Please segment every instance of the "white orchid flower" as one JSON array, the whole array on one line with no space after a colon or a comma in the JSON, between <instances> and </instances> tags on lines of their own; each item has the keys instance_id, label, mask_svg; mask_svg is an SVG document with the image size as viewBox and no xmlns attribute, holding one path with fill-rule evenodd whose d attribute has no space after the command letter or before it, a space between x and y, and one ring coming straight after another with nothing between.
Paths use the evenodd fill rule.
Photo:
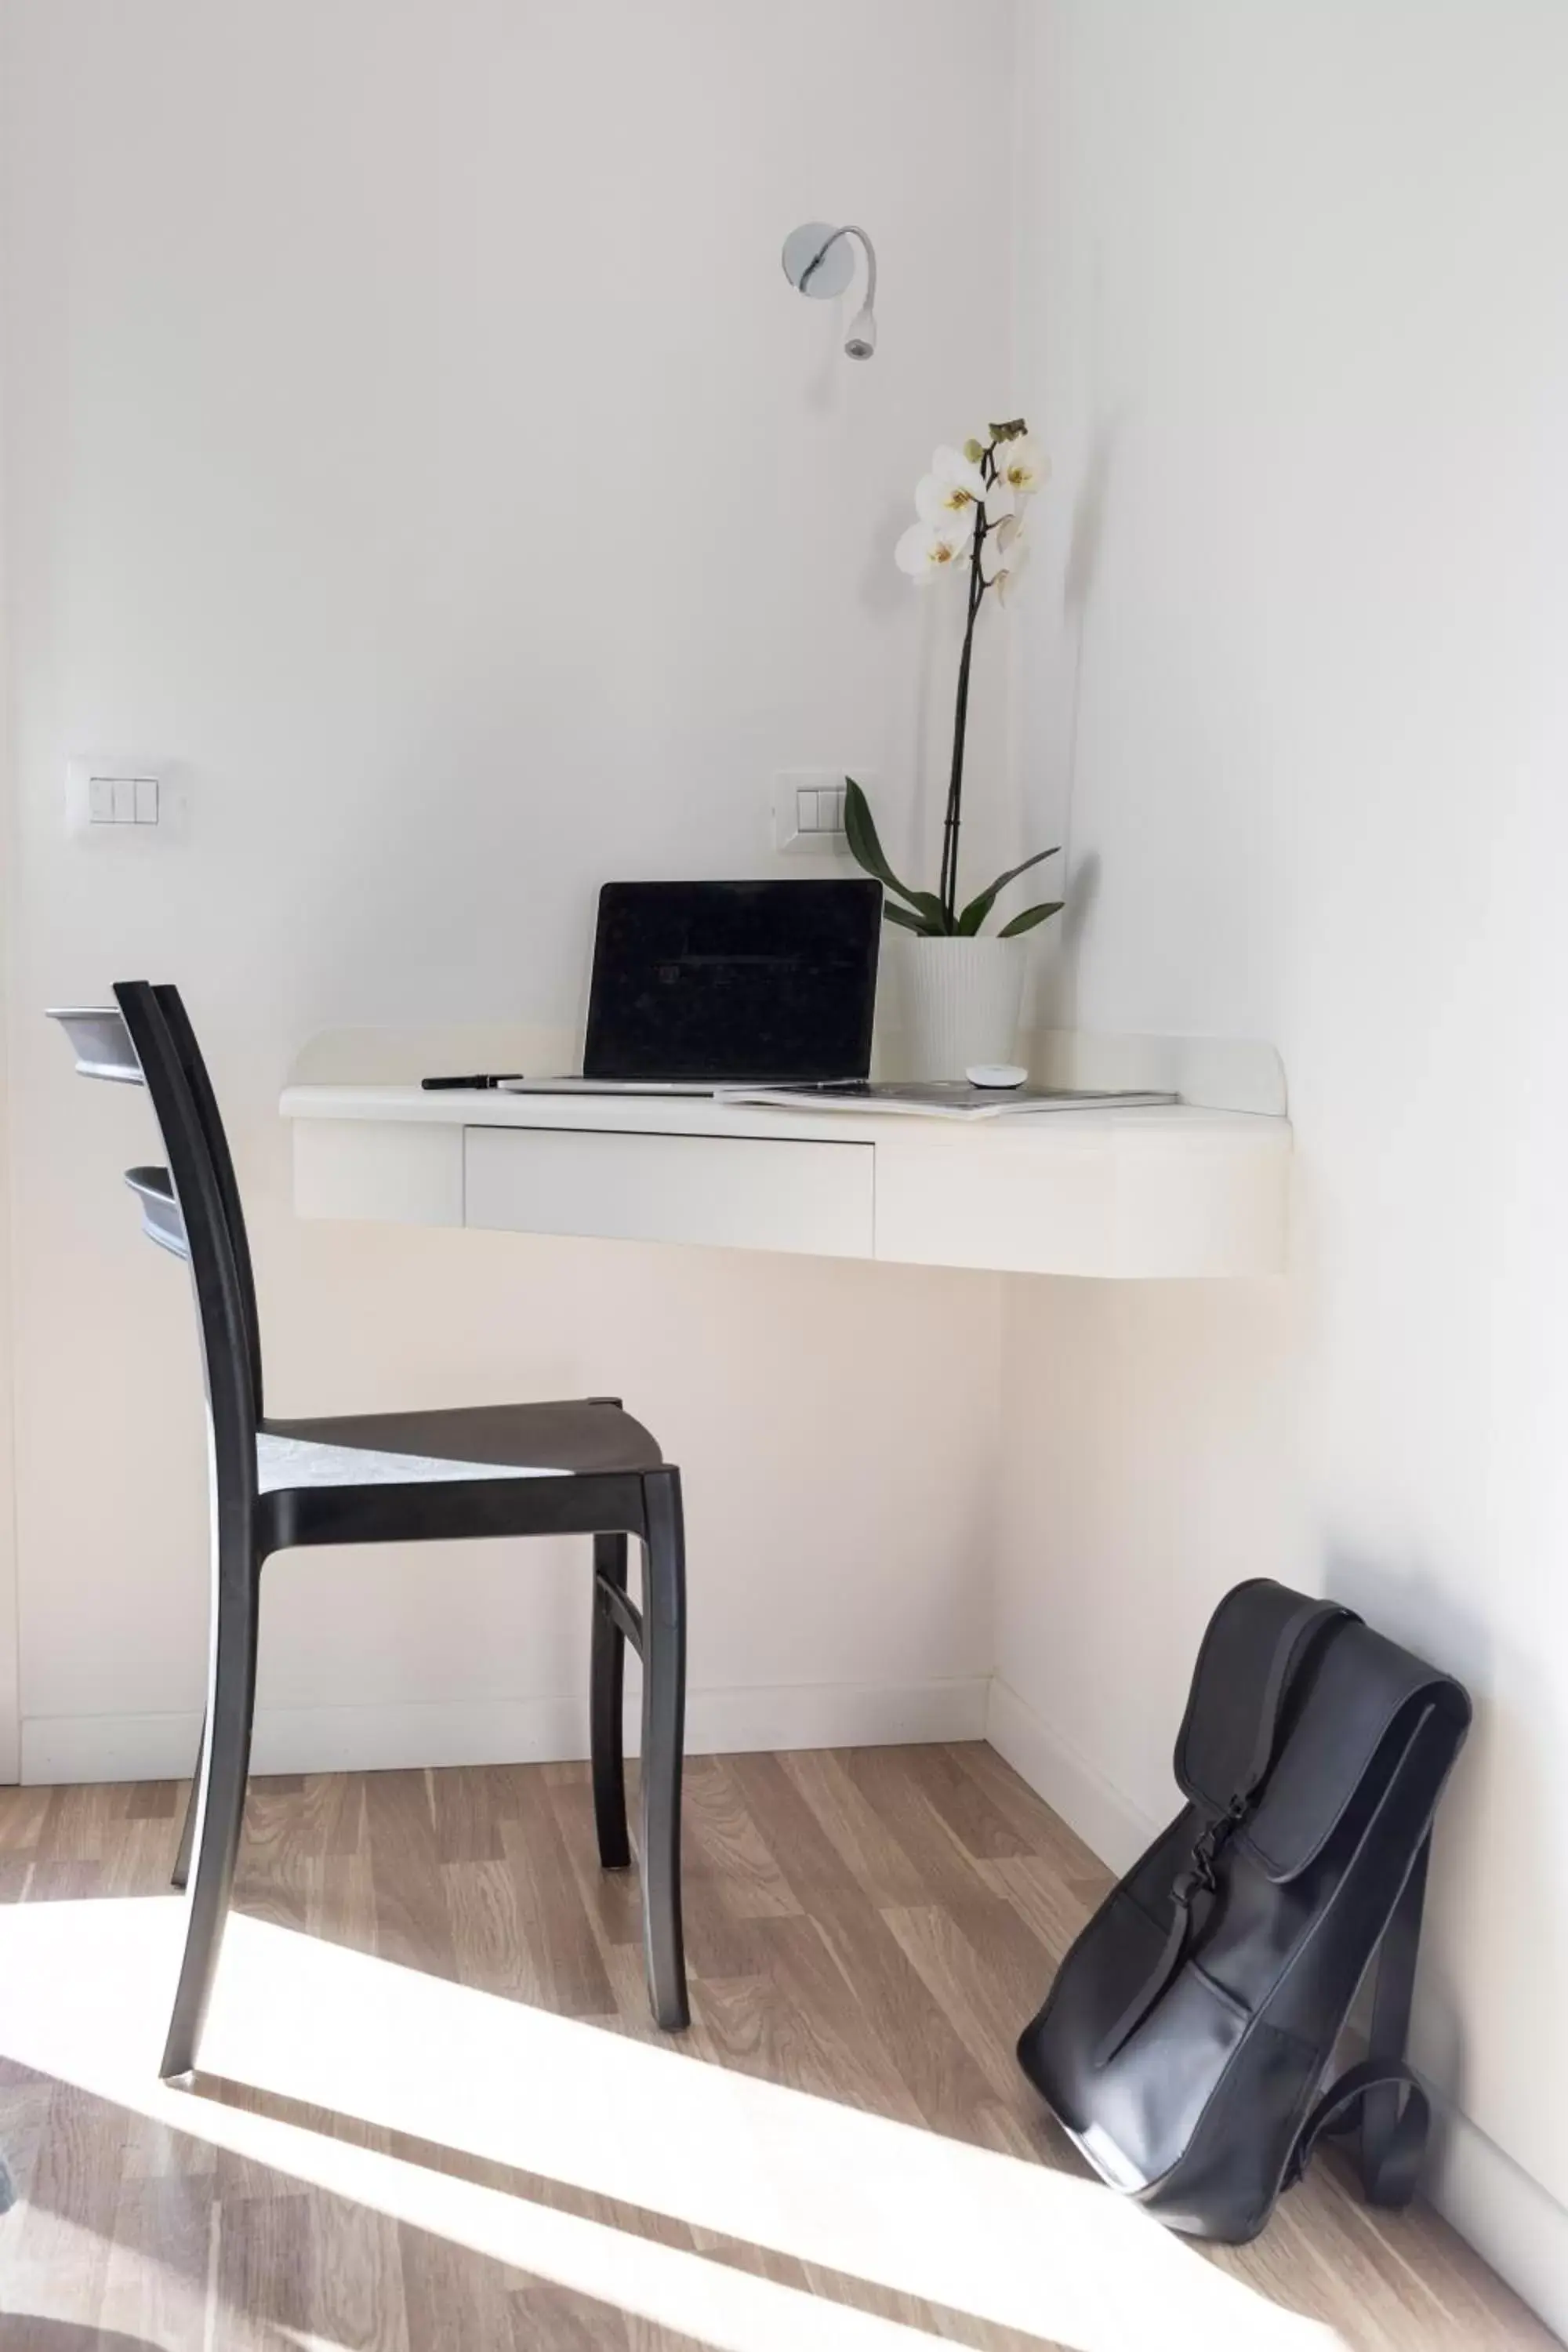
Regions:
<instances>
[{"instance_id":1,"label":"white orchid flower","mask_svg":"<svg viewBox=\"0 0 1568 2352\"><path fill-rule=\"evenodd\" d=\"M1022 527L1022 518L1014 510L1003 514L994 526L993 544L997 552L1005 552L1016 542Z\"/></svg>"},{"instance_id":2,"label":"white orchid flower","mask_svg":"<svg viewBox=\"0 0 1568 2352\"><path fill-rule=\"evenodd\" d=\"M918 514L930 527L940 528L952 519L973 520L976 510L987 498L986 485L978 465L971 462L960 450L944 446L935 451L931 473L917 486L915 500Z\"/></svg>"},{"instance_id":3,"label":"white orchid flower","mask_svg":"<svg viewBox=\"0 0 1568 2352\"><path fill-rule=\"evenodd\" d=\"M963 570L972 544L972 527L961 514L937 524L921 521L911 525L900 537L894 551L898 566L919 584L925 584L943 572Z\"/></svg>"},{"instance_id":4,"label":"white orchid flower","mask_svg":"<svg viewBox=\"0 0 1568 2352\"><path fill-rule=\"evenodd\" d=\"M1041 487L1050 472L1048 461L1034 435L1026 435L1000 446L996 453L998 478L1017 497L1026 497Z\"/></svg>"}]
</instances>

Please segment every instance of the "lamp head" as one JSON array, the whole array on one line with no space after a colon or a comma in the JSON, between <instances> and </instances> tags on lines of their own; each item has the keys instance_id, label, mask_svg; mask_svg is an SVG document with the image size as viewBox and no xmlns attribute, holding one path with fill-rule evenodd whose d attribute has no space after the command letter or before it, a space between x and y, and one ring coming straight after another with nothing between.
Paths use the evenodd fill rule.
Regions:
<instances>
[{"instance_id":1,"label":"lamp head","mask_svg":"<svg viewBox=\"0 0 1568 2352\"><path fill-rule=\"evenodd\" d=\"M784 272L797 291L816 299L830 299L847 291L854 274L851 239L859 240L868 260L865 300L851 323L844 346L847 355L858 360L869 359L876 349L875 301L878 261L868 233L852 224L837 226L824 223L805 223L792 232L784 243L782 258Z\"/></svg>"},{"instance_id":2,"label":"lamp head","mask_svg":"<svg viewBox=\"0 0 1568 2352\"><path fill-rule=\"evenodd\" d=\"M877 331L874 315L868 304L861 307L852 322L844 345L846 354L854 360L868 360L875 353Z\"/></svg>"}]
</instances>

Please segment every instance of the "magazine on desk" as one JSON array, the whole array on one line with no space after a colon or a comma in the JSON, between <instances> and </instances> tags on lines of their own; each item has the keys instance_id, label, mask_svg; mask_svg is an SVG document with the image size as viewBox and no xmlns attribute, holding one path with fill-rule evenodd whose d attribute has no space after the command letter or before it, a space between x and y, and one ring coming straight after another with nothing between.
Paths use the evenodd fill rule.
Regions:
<instances>
[{"instance_id":1,"label":"magazine on desk","mask_svg":"<svg viewBox=\"0 0 1568 2352\"><path fill-rule=\"evenodd\" d=\"M1180 1098L1171 1092L1070 1090L1026 1085L1012 1088L980 1087L965 1080L916 1082L854 1080L807 1084L720 1087L715 1099L729 1104L911 1115L973 1121L1074 1110L1169 1106Z\"/></svg>"}]
</instances>

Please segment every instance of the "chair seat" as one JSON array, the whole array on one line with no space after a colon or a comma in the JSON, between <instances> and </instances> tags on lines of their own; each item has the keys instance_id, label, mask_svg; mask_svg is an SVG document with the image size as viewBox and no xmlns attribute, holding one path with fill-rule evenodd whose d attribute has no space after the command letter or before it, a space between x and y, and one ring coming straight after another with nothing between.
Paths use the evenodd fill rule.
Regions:
<instances>
[{"instance_id":1,"label":"chair seat","mask_svg":"<svg viewBox=\"0 0 1568 2352\"><path fill-rule=\"evenodd\" d=\"M502 1477L545 1477L636 1472L658 1466L663 1455L647 1429L616 1405L595 1400L306 1419L268 1419L257 1438L258 1486L262 1493L305 1487L469 1481Z\"/></svg>"}]
</instances>

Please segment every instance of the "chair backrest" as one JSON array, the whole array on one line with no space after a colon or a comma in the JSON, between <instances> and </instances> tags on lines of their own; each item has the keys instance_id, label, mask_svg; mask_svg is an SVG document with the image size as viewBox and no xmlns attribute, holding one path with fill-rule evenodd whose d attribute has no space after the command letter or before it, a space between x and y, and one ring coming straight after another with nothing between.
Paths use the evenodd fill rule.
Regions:
<instances>
[{"instance_id":1,"label":"chair backrest","mask_svg":"<svg viewBox=\"0 0 1568 2352\"><path fill-rule=\"evenodd\" d=\"M255 1281L243 1209L232 1157L209 1074L178 988L171 984L154 984L150 992L163 1018L212 1164L240 1289L252 1391L258 1423L264 1412L262 1350ZM89 1076L141 1085L147 1084L121 1006L51 1009L48 1016L62 1024L73 1049L79 1072ZM159 1246L188 1261L190 1253L184 1222L167 1169L142 1166L126 1171L125 1181L142 1203L143 1233Z\"/></svg>"},{"instance_id":2,"label":"chair backrest","mask_svg":"<svg viewBox=\"0 0 1568 2352\"><path fill-rule=\"evenodd\" d=\"M85 1074L146 1085L163 1139L169 1167L132 1169L126 1179L142 1202L144 1230L162 1246L188 1260L193 1279L208 1398L220 1539L247 1534L254 1503L259 1397L253 1367L260 1365L254 1290L232 1165L205 1069L177 994L141 981L115 983L116 1007L58 1012ZM199 1068L212 1127L205 1119L187 1057Z\"/></svg>"},{"instance_id":3,"label":"chair backrest","mask_svg":"<svg viewBox=\"0 0 1568 2352\"><path fill-rule=\"evenodd\" d=\"M252 1390L258 1421L264 1412L262 1359L259 1321L252 1265L242 1204L230 1150L207 1068L177 986L158 983L152 992L163 1017L188 1087L214 1170L241 1290Z\"/></svg>"}]
</instances>

